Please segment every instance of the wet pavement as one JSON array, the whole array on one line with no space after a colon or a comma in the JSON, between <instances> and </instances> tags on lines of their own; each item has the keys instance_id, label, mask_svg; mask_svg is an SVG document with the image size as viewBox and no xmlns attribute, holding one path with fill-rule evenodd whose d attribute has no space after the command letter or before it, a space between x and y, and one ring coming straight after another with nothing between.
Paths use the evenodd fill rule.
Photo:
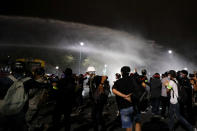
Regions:
<instances>
[{"instance_id":1,"label":"wet pavement","mask_svg":"<svg viewBox=\"0 0 197 131\"><path fill-rule=\"evenodd\" d=\"M142 131L168 131L168 118L164 119L158 116L153 116L151 112L151 109L148 109L146 113L142 113ZM73 113L72 116L72 131L83 131L81 130L88 131L93 131L93 126L90 115L91 113L90 105L88 105L79 113ZM116 117L117 112L117 108L114 97L111 97L109 101L109 103L105 108L104 113L103 113L106 124L107 131L125 131L125 129L123 129L122 130L120 121L117 120L117 115ZM179 124L177 124L176 129L176 131L185 131L184 127L183 127ZM197 123L196 123L192 125L195 127L196 127ZM196 116L197 116L197 114L195 113L193 114ZM193 111L197 110L195 106L195 110ZM196 117L194 118L196 119Z\"/></svg>"},{"instance_id":2,"label":"wet pavement","mask_svg":"<svg viewBox=\"0 0 197 131\"><path fill-rule=\"evenodd\" d=\"M73 112L71 115L71 131L93 131L93 124L91 118L91 103L88 103L86 99L85 101L87 102L80 110L78 109L73 110ZM105 107L103 114L106 125L107 131L125 131L125 129L123 129L122 130L120 121L117 118L117 108L115 100L115 97L110 97L108 104ZM162 119L161 117L157 116L153 116L151 112L151 109L148 109L146 113L142 113L142 131L168 131L168 118L166 119ZM187 131L179 124L177 124L176 129L176 131ZM197 118L197 113L194 113L195 118L195 122L193 125L195 128L197 124L196 122ZM44 120L48 122L51 121L51 117L49 114L48 117ZM64 129L63 124L60 131L63 131ZM194 111L197 111L197 107L195 107ZM46 108L50 110L52 109L48 108ZM50 127L50 123L48 126Z\"/></svg>"}]
</instances>

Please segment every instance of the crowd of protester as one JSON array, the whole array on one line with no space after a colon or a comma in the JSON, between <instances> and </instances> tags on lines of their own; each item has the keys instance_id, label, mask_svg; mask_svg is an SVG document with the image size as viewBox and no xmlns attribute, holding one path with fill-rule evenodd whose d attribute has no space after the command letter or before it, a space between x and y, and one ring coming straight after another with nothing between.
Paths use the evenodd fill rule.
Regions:
<instances>
[{"instance_id":1,"label":"crowd of protester","mask_svg":"<svg viewBox=\"0 0 197 131\"><path fill-rule=\"evenodd\" d=\"M61 130L61 124L63 124L65 131L69 131L72 125L71 120L71 114L73 110L77 111L79 113L83 110L84 100L82 93L84 89L84 81L87 80L87 85L89 88L89 95L88 99L91 104L91 117L94 131L100 130L105 131L106 129L106 123L103 117L103 112L104 108L107 104L110 91L110 85L107 76L101 76L97 75L95 70L89 70L87 73L78 75L73 74L72 69L66 68L60 78L56 75L46 76L44 68L38 68L33 72L26 72L23 63L19 62L16 62L11 66L12 72L8 77L0 77L0 131L34 131L38 130L47 131L47 130L56 131ZM127 131L141 131L142 114L151 111L153 117L158 117L164 120L168 120L169 130L174 131L175 129L175 123L177 119L189 131L193 131L194 129L195 121L193 109L194 103L196 102L197 90L197 73L192 74L188 74L188 71L182 70L177 72L173 70L167 71L161 75L159 73L155 73L152 77L147 77L147 71L144 69L139 73L136 68L134 73L131 73L130 67L125 66L120 69L120 73L114 73L115 80L111 88L115 96L118 110L117 116L119 119L123 128ZM43 114L43 112L49 104L53 105L52 111ZM47 113L52 114L52 119L50 123L48 120L44 120Z\"/></svg>"}]
</instances>

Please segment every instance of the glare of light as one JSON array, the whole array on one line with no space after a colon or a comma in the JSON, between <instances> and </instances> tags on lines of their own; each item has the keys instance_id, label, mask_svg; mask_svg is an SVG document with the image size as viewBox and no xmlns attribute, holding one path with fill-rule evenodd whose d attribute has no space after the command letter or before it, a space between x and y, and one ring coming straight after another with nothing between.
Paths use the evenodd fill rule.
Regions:
<instances>
[{"instance_id":1,"label":"glare of light","mask_svg":"<svg viewBox=\"0 0 197 131\"><path fill-rule=\"evenodd\" d=\"M107 64L105 64L104 66L106 69L107 65Z\"/></svg>"},{"instance_id":2,"label":"glare of light","mask_svg":"<svg viewBox=\"0 0 197 131\"><path fill-rule=\"evenodd\" d=\"M168 53L171 54L172 54L172 50L168 50Z\"/></svg>"},{"instance_id":3,"label":"glare of light","mask_svg":"<svg viewBox=\"0 0 197 131\"><path fill-rule=\"evenodd\" d=\"M51 74L46 73L48 74L45 75L50 76Z\"/></svg>"},{"instance_id":4,"label":"glare of light","mask_svg":"<svg viewBox=\"0 0 197 131\"><path fill-rule=\"evenodd\" d=\"M58 70L59 68L59 66L54 67Z\"/></svg>"},{"instance_id":5,"label":"glare of light","mask_svg":"<svg viewBox=\"0 0 197 131\"><path fill-rule=\"evenodd\" d=\"M81 44L79 45L84 46L84 43L82 42L79 43Z\"/></svg>"},{"instance_id":6,"label":"glare of light","mask_svg":"<svg viewBox=\"0 0 197 131\"><path fill-rule=\"evenodd\" d=\"M188 70L187 66L186 68L185 66L184 70Z\"/></svg>"}]
</instances>

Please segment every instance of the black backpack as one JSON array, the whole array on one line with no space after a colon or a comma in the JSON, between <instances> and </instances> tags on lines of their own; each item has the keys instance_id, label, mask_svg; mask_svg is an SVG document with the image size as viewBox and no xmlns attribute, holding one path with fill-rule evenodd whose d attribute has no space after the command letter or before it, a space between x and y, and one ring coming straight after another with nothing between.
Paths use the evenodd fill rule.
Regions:
<instances>
[{"instance_id":1,"label":"black backpack","mask_svg":"<svg viewBox=\"0 0 197 131\"><path fill-rule=\"evenodd\" d=\"M143 87L141 86L137 86L139 87L135 87L134 92L132 96L132 100L134 104L135 110L138 112L144 111L148 108L149 104L148 94L147 90Z\"/></svg>"},{"instance_id":2,"label":"black backpack","mask_svg":"<svg viewBox=\"0 0 197 131\"><path fill-rule=\"evenodd\" d=\"M173 80L177 85L178 91L178 95L180 96L177 97L179 104L186 104L188 99L188 96L184 86L182 86L174 80ZM173 92L173 96L174 98L174 94ZM172 91L174 92L173 88Z\"/></svg>"},{"instance_id":3,"label":"black backpack","mask_svg":"<svg viewBox=\"0 0 197 131\"><path fill-rule=\"evenodd\" d=\"M139 100L139 110L142 111L146 111L146 110L149 106L148 92L146 90L141 96Z\"/></svg>"}]
</instances>

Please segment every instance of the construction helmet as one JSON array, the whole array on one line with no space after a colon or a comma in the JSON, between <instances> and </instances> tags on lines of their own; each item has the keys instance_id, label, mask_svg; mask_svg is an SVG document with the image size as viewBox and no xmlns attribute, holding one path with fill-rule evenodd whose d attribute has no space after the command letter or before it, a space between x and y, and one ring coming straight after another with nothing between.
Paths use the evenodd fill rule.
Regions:
<instances>
[{"instance_id":1,"label":"construction helmet","mask_svg":"<svg viewBox=\"0 0 197 131\"><path fill-rule=\"evenodd\" d=\"M87 68L87 72L96 72L95 67L91 66L90 66Z\"/></svg>"}]
</instances>

